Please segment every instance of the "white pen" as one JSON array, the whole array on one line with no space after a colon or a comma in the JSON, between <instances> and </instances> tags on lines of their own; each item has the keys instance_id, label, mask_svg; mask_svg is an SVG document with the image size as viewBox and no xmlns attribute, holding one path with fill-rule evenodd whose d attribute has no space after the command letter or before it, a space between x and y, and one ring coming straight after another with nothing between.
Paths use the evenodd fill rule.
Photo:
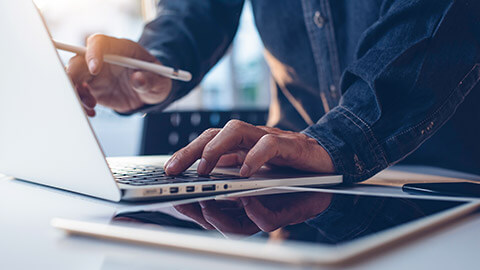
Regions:
<instances>
[{"instance_id":1,"label":"white pen","mask_svg":"<svg viewBox=\"0 0 480 270\"><path fill-rule=\"evenodd\" d=\"M187 82L191 80L193 76L189 72L153 63L148 62L126 57L116 55L112 55L106 54L104 57L104 61L107 63L116 65L128 68L142 70L147 71L166 77L173 79ZM76 46L63 43L57 41L53 41L57 49L83 55L87 52L85 47Z\"/></svg>"}]
</instances>

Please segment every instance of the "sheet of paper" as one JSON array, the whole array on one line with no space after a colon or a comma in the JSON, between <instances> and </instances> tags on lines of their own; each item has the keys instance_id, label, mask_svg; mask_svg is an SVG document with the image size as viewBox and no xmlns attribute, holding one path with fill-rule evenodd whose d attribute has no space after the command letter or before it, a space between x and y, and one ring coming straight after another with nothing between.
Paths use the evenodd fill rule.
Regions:
<instances>
[{"instance_id":1,"label":"sheet of paper","mask_svg":"<svg viewBox=\"0 0 480 270\"><path fill-rule=\"evenodd\" d=\"M438 175L408 172L399 168L393 167L383 171L371 178L361 183L365 185L375 185L388 186L401 187L405 184L410 183L421 183L444 182L467 182L480 183L472 179L480 179L480 177L471 175L465 175L466 178L449 177L445 176ZM439 174L446 175L444 172L439 171Z\"/></svg>"}]
</instances>

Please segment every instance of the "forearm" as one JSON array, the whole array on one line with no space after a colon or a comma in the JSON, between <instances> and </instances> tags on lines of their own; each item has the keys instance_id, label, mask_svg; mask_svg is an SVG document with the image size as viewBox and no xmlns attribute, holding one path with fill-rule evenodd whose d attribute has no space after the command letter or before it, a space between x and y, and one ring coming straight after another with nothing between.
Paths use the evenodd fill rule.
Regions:
<instances>
[{"instance_id":1,"label":"forearm","mask_svg":"<svg viewBox=\"0 0 480 270\"><path fill-rule=\"evenodd\" d=\"M368 30L360 44L357 59L347 70L342 81L343 96L339 106L328 113L316 124L306 129L304 133L316 139L330 154L337 172L344 175L344 180L348 183L365 180L385 168L399 161L412 152L431 136L450 118L466 96L479 80L479 68L476 64L479 53L479 43L474 34L479 21L473 15L478 8L478 4L467 5L465 1L410 1L406 4L391 7L385 11L378 23Z\"/></svg>"},{"instance_id":2,"label":"forearm","mask_svg":"<svg viewBox=\"0 0 480 270\"><path fill-rule=\"evenodd\" d=\"M146 25L139 43L146 48L164 64L191 72L193 76L192 81L186 83L175 81L172 88L172 92L166 102L170 102L179 98L195 87L223 55L231 43L237 30L239 19L243 5L243 0L217 0L199 1L177 0L162 0L159 5L159 12L156 19Z\"/></svg>"}]
</instances>

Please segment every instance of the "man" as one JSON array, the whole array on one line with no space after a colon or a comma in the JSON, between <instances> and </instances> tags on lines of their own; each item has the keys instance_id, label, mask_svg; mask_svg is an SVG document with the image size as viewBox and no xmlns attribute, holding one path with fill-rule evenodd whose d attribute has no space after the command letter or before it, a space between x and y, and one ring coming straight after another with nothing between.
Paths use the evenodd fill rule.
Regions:
<instances>
[{"instance_id":1,"label":"man","mask_svg":"<svg viewBox=\"0 0 480 270\"><path fill-rule=\"evenodd\" d=\"M240 165L242 176L250 176L266 163L309 171L342 174L346 183L361 181L402 160L479 173L480 135L480 111L478 107L480 68L477 64L480 46L479 3L474 0L334 0L284 0L272 1L252 0L256 23L265 47L265 56L271 69L274 82L270 112L269 127L258 127L239 121L231 121L222 129L209 129L186 147L174 154L165 167L168 174L179 174L200 158L198 173L207 174L217 165ZM159 110L189 92L221 57L229 46L235 34L243 4L243 0L162 0L157 18L146 26L139 43L98 35L88 38L86 57L75 56L67 67L89 115L94 116L94 107L98 103L122 113ZM163 64L190 71L194 75L191 83L183 83L147 73L104 64L102 54L117 54Z\"/></svg>"}]
</instances>

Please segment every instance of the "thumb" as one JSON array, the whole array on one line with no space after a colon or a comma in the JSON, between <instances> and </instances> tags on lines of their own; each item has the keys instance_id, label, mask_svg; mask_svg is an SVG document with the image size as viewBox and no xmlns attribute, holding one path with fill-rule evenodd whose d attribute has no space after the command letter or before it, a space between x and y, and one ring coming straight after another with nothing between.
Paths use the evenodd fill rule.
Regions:
<instances>
[{"instance_id":1,"label":"thumb","mask_svg":"<svg viewBox=\"0 0 480 270\"><path fill-rule=\"evenodd\" d=\"M110 38L106 36L97 34L90 36L87 40L87 46L86 51L85 58L90 74L94 75L98 75L102 69L103 63L103 57L105 53L106 48L109 46Z\"/></svg>"},{"instance_id":2,"label":"thumb","mask_svg":"<svg viewBox=\"0 0 480 270\"><path fill-rule=\"evenodd\" d=\"M164 77L148 72L138 71L134 71L130 77L131 85L133 89L145 103L149 104L153 104L158 103L164 101L171 91L172 85L171 79Z\"/></svg>"},{"instance_id":3,"label":"thumb","mask_svg":"<svg viewBox=\"0 0 480 270\"><path fill-rule=\"evenodd\" d=\"M245 212L251 221L252 220L263 232L271 232L287 224L283 219L287 219L286 215L282 216L275 212L269 209L256 197L242 197L241 200L244 207Z\"/></svg>"}]
</instances>

